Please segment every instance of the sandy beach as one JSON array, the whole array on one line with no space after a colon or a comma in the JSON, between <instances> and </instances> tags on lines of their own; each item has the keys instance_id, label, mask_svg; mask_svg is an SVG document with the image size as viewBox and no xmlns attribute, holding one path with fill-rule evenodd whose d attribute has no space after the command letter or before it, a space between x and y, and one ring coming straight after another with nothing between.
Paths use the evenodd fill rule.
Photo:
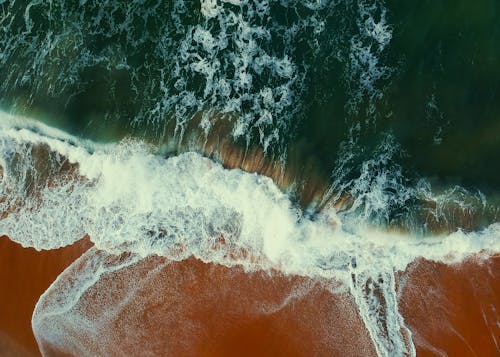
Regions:
<instances>
[{"instance_id":1,"label":"sandy beach","mask_svg":"<svg viewBox=\"0 0 500 357\"><path fill-rule=\"evenodd\" d=\"M31 327L31 319L34 307L40 296L64 269L92 245L87 240L83 240L71 246L60 249L39 252L32 248L24 248L5 237L0 237L0 244L0 356L40 355Z\"/></svg>"},{"instance_id":2,"label":"sandy beach","mask_svg":"<svg viewBox=\"0 0 500 357\"><path fill-rule=\"evenodd\" d=\"M339 287L329 282L265 272L245 272L239 267L228 268L191 259L174 263L160 257L149 257L110 274L106 274L84 295L74 309L53 319L41 319L43 328L38 331L43 350L48 356L80 355L83 347L88 354L119 355L125 351L132 355L147 352L158 355L197 356L307 356L312 353L321 356L376 356L373 345L356 309L354 302L348 293L330 293ZM497 310L500 299L500 259L498 255L485 260L472 258L461 264L453 266L422 260L412 263L399 277L400 310L412 332L418 356L491 356L497 354L500 335ZM40 355L31 327L33 309L40 296L63 270L90 247L89 240L84 240L62 249L41 252L24 248L4 237L0 241L1 300L0 309L0 352L6 356ZM41 311L60 295L71 291L71 280L78 274L92 273L86 262L96 256L105 258L108 264L114 264L122 259L91 249L75 264L65 271L41 302ZM77 315L94 322L97 333L94 337L71 320ZM55 330L65 335L57 346L43 339Z\"/></svg>"}]
</instances>

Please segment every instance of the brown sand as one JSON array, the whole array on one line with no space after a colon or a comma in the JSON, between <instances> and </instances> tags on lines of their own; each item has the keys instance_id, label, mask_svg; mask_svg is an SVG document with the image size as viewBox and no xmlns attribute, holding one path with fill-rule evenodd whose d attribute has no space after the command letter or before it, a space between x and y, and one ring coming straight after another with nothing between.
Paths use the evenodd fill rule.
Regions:
<instances>
[{"instance_id":1,"label":"brown sand","mask_svg":"<svg viewBox=\"0 0 500 357\"><path fill-rule=\"evenodd\" d=\"M38 337L48 355L57 355L62 352L80 356L84 351L90 355L121 355L125 350L128 355L181 356L373 356L375 351L351 298L347 292L333 295L328 291L332 284L298 277L286 277L280 274L269 275L262 272L246 273L240 268L228 268L191 259L180 262L169 262L164 258L150 257L119 271L102 276L99 282L86 292L75 308L60 315L40 319ZM51 303L71 290L73 275L89 273L96 264L85 264L101 253L91 250L79 262L70 268L40 303L37 315L43 317L43 309L52 312ZM100 321L86 331L73 322L77 316L85 321ZM52 332L46 333L48 326L58 326L56 341L64 341L63 345L50 343ZM97 339L92 332L97 330L101 332ZM83 351L79 341L85 341Z\"/></svg>"},{"instance_id":2,"label":"brown sand","mask_svg":"<svg viewBox=\"0 0 500 357\"><path fill-rule=\"evenodd\" d=\"M124 350L132 352L139 346L157 354L211 356L306 356L310 355L359 356L374 355L374 350L350 296L344 293L332 295L326 282L314 282L305 278L283 276L279 274L247 273L238 268L229 268L203 263L193 259L182 262L168 262L165 258L151 257L129 267L102 277L98 284L84 296L79 313L88 317L103 316L128 294L129 300L106 319L99 341L88 340L88 336L72 335L85 341L90 351L98 352L107 344L106 354L115 355ZM450 266L422 259L410 265L401 277L400 310L412 332L418 356L499 356L500 329L499 324L500 300L500 255L485 260L471 259L459 265ZM31 328L31 315L38 298L66 266L90 246L88 239L63 249L41 252L23 248L5 238L0 238L0 356L26 356L39 354ZM69 351L46 345L46 351L58 356ZM65 274L83 273L81 264L72 266ZM57 287L64 289L68 287L58 282Z\"/></svg>"},{"instance_id":3,"label":"brown sand","mask_svg":"<svg viewBox=\"0 0 500 357\"><path fill-rule=\"evenodd\" d=\"M471 259L459 265L451 266L422 259L410 265L403 276L406 281L402 287L402 297L399 304L401 312L404 316L407 324L413 332L413 339L417 349L417 356L500 356L500 254L487 260Z\"/></svg>"},{"instance_id":4,"label":"brown sand","mask_svg":"<svg viewBox=\"0 0 500 357\"><path fill-rule=\"evenodd\" d=\"M31 317L36 303L41 295L60 273L88 248L90 244L88 240L83 240L69 247L50 251L39 252L32 248L23 248L18 244L11 241L6 237L0 237L0 356L40 355L31 327Z\"/></svg>"}]
</instances>

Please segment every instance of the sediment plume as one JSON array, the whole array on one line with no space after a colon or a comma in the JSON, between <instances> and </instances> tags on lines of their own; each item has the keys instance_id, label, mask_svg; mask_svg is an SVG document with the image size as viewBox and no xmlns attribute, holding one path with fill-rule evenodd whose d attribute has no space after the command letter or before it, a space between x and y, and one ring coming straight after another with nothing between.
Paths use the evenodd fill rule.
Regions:
<instances>
[{"instance_id":1,"label":"sediment plume","mask_svg":"<svg viewBox=\"0 0 500 357\"><path fill-rule=\"evenodd\" d=\"M231 136L232 124L238 117L233 113L218 113L214 111L196 113L180 134L171 121L165 127L164 134L160 140L167 157L185 152L193 151L218 162L228 169L240 169L249 173L255 173L271 178L275 184L306 212L314 216L325 210L333 209L337 212L350 211L355 204L353 195L347 190L335 190L331 183L332 177L315 164L315 158L294 151L292 142L290 150L278 156L273 151L265 151L258 145L252 145L248 142L234 141ZM407 202L407 206L411 206L411 213L391 222L384 222L387 229L422 234L448 234L460 229L467 231L479 230L494 222L500 221L500 211L496 206L488 204L482 194L478 195L456 186L440 194L433 194L428 187L413 190L415 197ZM200 123L205 120L210 122L210 131L204 132ZM388 185L387 190L394 190Z\"/></svg>"},{"instance_id":2,"label":"sediment plume","mask_svg":"<svg viewBox=\"0 0 500 357\"><path fill-rule=\"evenodd\" d=\"M256 173L271 178L281 189L289 194L298 205L315 213L321 210L330 197L325 197L329 192L328 176L314 164L314 158L306 158L296 153L297 158L291 159L287 152L280 152L266 151L260 146L246 141L234 140L231 133L233 124L237 119L237 115L233 113L219 113L211 111L196 113L181 133L171 124L166 124L164 136L160 139L160 143L167 152L167 156L193 151L219 162L227 169L240 169L250 173ZM338 208L343 207L348 195L343 195L332 204ZM210 131L204 132L202 121L210 121ZM174 133L169 136L165 133Z\"/></svg>"}]
</instances>

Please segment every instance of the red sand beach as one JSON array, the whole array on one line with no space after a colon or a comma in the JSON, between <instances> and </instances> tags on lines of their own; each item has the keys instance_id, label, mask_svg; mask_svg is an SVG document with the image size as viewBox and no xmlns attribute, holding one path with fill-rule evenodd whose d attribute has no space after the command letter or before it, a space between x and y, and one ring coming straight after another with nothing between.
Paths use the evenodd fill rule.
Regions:
<instances>
[{"instance_id":1,"label":"red sand beach","mask_svg":"<svg viewBox=\"0 0 500 357\"><path fill-rule=\"evenodd\" d=\"M85 294L78 312L89 317L106 315L106 319L100 319L101 327L99 341L92 340L83 330L72 338L84 340L88 351L110 355L149 351L159 355L234 356L307 356L312 354L328 356L370 356L376 353L348 293L331 294L328 290L332 288L328 282L315 282L305 278L283 276L279 274L247 273L238 268L228 268L204 263L191 259L181 262L168 262L165 258L152 257L108 275L103 275L98 283ZM400 277L400 310L412 332L418 356L493 356L499 354L500 335L498 310L500 306L500 255L484 261L470 260L456 267L422 260L412 263ZM62 249L42 252L24 248L2 237L0 241L1 300L0 305L0 356L39 355L31 328L31 315L38 298L64 268L90 247L86 240ZM66 346L53 346L45 341L43 345L48 355L64 355L75 351L69 338ZM83 263L96 250L92 250L77 264L73 265L63 276L70 277L81 269ZM60 279L54 291L65 288L64 279ZM63 315L59 327L65 327Z\"/></svg>"},{"instance_id":2,"label":"red sand beach","mask_svg":"<svg viewBox=\"0 0 500 357\"><path fill-rule=\"evenodd\" d=\"M399 308L405 319L406 323L413 332L413 339L419 356L500 356L500 254L485 260L472 258L458 265L453 266L422 260L412 263L407 269L404 275L406 280L403 290L402 297L399 302Z\"/></svg>"},{"instance_id":3,"label":"red sand beach","mask_svg":"<svg viewBox=\"0 0 500 357\"><path fill-rule=\"evenodd\" d=\"M71 246L56 250L39 252L32 248L24 248L5 237L0 237L0 356L40 355L31 328L31 317L36 303L41 295L62 271L91 246L88 240L83 240Z\"/></svg>"},{"instance_id":4,"label":"red sand beach","mask_svg":"<svg viewBox=\"0 0 500 357\"><path fill-rule=\"evenodd\" d=\"M348 293L333 295L327 291L331 284L298 277L288 277L278 274L270 276L262 272L246 273L240 268L228 268L191 259L180 262L168 262L165 258L150 257L117 272L103 275L98 283L86 292L76 308L78 320L100 321L86 332L73 323L75 309L57 318L50 317L45 326L59 325L67 338L62 347L43 342L45 351L60 351L81 356L82 350L77 341L87 341L84 350L89 355L119 355L125 352L132 355L205 356L306 356L315 355L374 356L375 352L362 322L358 316L353 302ZM91 259L95 252L91 252L77 264L71 267L73 271L58 282L58 289L47 295L41 305L49 305L49 300L58 300L57 294L71 289L71 280L75 273L88 271L85 262ZM98 339L92 336L94 330L101 331ZM92 303L99 296L99 304Z\"/></svg>"}]
</instances>

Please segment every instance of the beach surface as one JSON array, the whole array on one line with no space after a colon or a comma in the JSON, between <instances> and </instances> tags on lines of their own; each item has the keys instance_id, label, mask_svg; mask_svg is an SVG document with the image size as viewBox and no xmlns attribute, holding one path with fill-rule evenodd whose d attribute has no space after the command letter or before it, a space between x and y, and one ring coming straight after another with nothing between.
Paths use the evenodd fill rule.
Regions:
<instances>
[{"instance_id":1,"label":"beach surface","mask_svg":"<svg viewBox=\"0 0 500 357\"><path fill-rule=\"evenodd\" d=\"M375 356L376 352L351 296L335 283L296 276L286 276L276 272L246 272L239 267L229 268L213 264L207 264L192 258L179 262L173 262L161 257L151 256L102 275L69 310L51 315L61 298L73 294L75 277L96 274L90 262L105 261L106 266L122 264L128 257L108 255L92 247L87 238L65 248L41 252L20 246L4 237L0 241L1 294L0 315L0 352L6 356L35 356L40 354L31 325L31 316L41 294L50 286L38 305L34 320L41 351L51 356L91 354L96 355L111 355L148 353L152 355L203 356L306 356L311 354L329 356ZM458 265L447 265L422 259L414 262L398 275L399 309L412 333L418 356L493 356L499 352L500 330L497 310L500 304L500 255L487 258L476 256ZM77 321L90 321L92 326L83 327ZM50 287L59 274L60 278Z\"/></svg>"},{"instance_id":2,"label":"beach surface","mask_svg":"<svg viewBox=\"0 0 500 357\"><path fill-rule=\"evenodd\" d=\"M31 327L31 319L34 308L40 296L54 281L61 272L92 245L86 238L68 247L46 251L37 251L32 248L25 248L3 236L0 240L0 356L36 356L40 354Z\"/></svg>"}]
</instances>

